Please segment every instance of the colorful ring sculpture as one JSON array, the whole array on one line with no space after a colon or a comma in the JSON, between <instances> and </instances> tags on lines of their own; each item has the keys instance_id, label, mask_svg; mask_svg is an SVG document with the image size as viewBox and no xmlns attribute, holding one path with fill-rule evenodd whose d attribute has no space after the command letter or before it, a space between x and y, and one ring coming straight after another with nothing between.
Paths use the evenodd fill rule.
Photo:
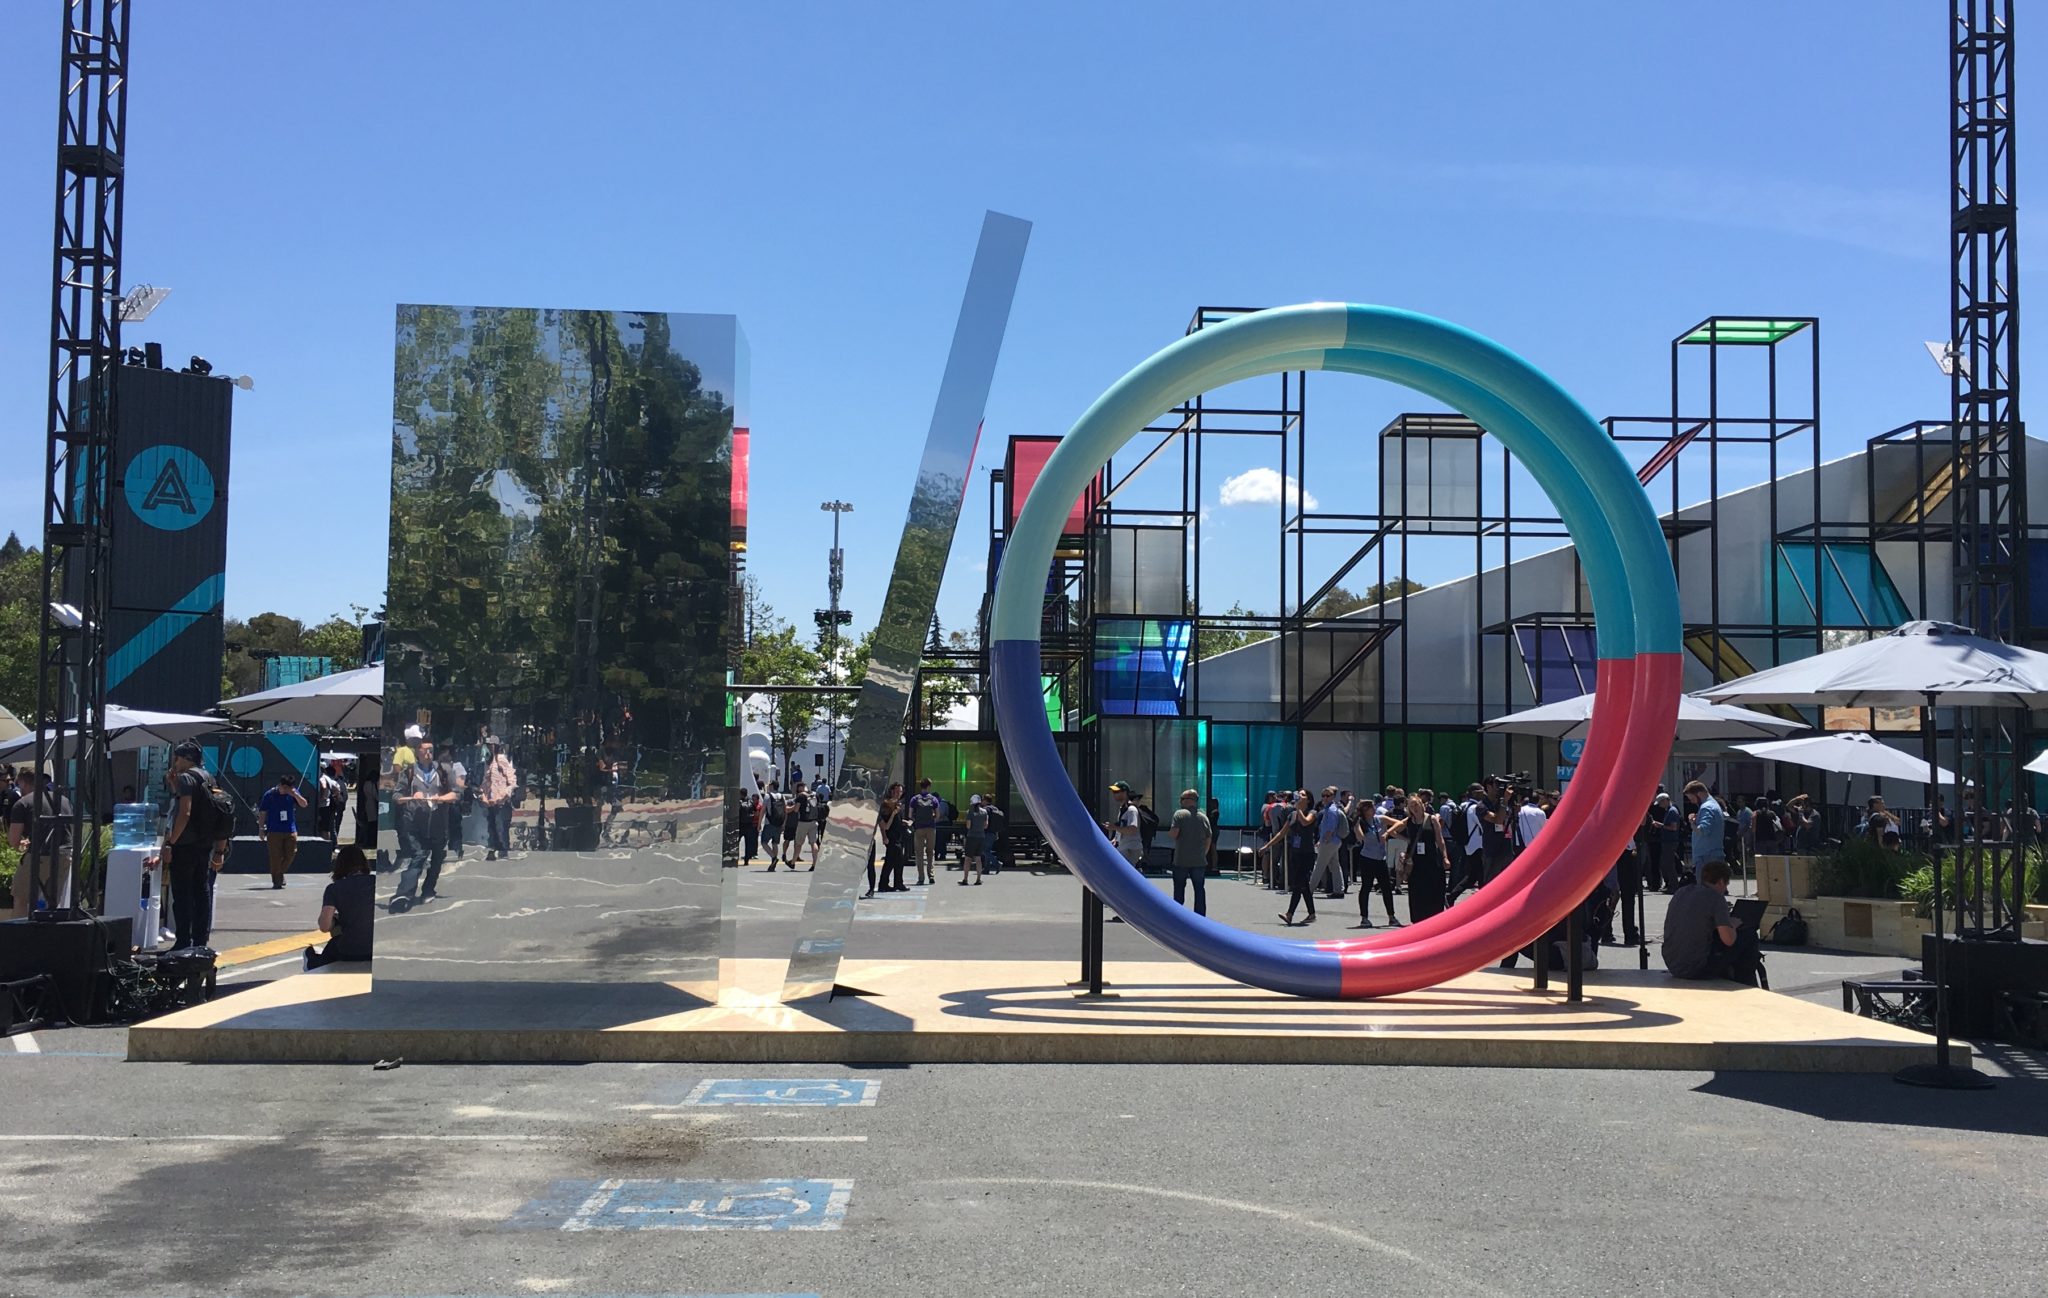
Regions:
<instances>
[{"instance_id":1,"label":"colorful ring sculpture","mask_svg":"<svg viewBox=\"0 0 2048 1298\"><path fill-rule=\"evenodd\" d=\"M1386 307L1310 304L1262 311L1209 327L1169 345L1122 378L1082 416L1044 466L1005 545L990 622L990 670L996 722L1019 791L1048 841L1079 877L1134 928L1199 965L1251 985L1317 998L1364 998L1417 989L1457 977L1534 941L1589 892L1617 858L1647 805L1669 757L1680 689L1681 622L1675 581L1658 519L1622 455L1585 410L1537 369L1486 338L1440 320ZM1205 391L1259 375L1309 369L1385 378L1445 402L1489 429L1524 464L1554 503L1574 541L1592 596L1599 660L1594 720L1577 773L1543 835L1495 880L1456 907L1421 923L1356 939L1305 944L1242 931L1175 906L1113 850L1068 779L1043 710L1039 635L1044 585L1063 523L1100 465L1159 415Z\"/></svg>"}]
</instances>

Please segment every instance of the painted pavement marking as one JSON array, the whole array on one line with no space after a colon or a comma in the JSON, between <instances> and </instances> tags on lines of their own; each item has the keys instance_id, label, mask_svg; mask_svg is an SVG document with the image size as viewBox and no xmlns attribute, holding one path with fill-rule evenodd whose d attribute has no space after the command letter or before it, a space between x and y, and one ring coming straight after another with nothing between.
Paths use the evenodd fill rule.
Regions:
<instances>
[{"instance_id":1,"label":"painted pavement marking","mask_svg":"<svg viewBox=\"0 0 2048 1298\"><path fill-rule=\"evenodd\" d=\"M821 1231L841 1228L853 1186L852 1180L782 1179L746 1181L706 1181L610 1178L603 1180L559 1180L551 1182L546 1193L525 1205L504 1223L503 1229L584 1231L673 1230Z\"/></svg>"},{"instance_id":2,"label":"painted pavement marking","mask_svg":"<svg viewBox=\"0 0 2048 1298\"><path fill-rule=\"evenodd\" d=\"M41 1053L41 1049L32 1032L21 1032L12 1038L17 1052L24 1054L36 1054Z\"/></svg>"},{"instance_id":3,"label":"painted pavement marking","mask_svg":"<svg viewBox=\"0 0 2048 1298\"><path fill-rule=\"evenodd\" d=\"M687 1106L794 1106L817 1107L874 1107L878 1098L880 1081L865 1079L707 1079L694 1088L681 1103Z\"/></svg>"},{"instance_id":4,"label":"painted pavement marking","mask_svg":"<svg viewBox=\"0 0 2048 1298\"><path fill-rule=\"evenodd\" d=\"M925 917L927 897L921 893L913 896L883 899L871 899L857 909L855 920L878 921L916 921Z\"/></svg>"}]
</instances>

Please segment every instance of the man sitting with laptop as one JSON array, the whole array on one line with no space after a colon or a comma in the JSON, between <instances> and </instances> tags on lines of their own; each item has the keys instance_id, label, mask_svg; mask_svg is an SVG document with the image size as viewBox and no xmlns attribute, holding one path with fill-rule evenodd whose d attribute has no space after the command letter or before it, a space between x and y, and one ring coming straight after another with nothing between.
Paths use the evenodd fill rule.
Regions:
<instances>
[{"instance_id":1,"label":"man sitting with laptop","mask_svg":"<svg viewBox=\"0 0 2048 1298\"><path fill-rule=\"evenodd\" d=\"M1730 877L1725 861L1710 861L1699 867L1697 882L1683 887L1673 896L1667 909L1662 944L1663 958L1670 973L1677 978L1693 980L1729 980L1752 986L1762 985L1762 961L1755 924L1739 922L1726 896Z\"/></svg>"}]
</instances>

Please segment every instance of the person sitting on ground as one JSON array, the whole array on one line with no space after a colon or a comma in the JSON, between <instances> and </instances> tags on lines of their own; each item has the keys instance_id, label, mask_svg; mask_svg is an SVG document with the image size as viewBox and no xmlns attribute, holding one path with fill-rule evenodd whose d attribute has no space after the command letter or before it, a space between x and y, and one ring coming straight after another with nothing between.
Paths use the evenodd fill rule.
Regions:
<instances>
[{"instance_id":1,"label":"person sitting on ground","mask_svg":"<svg viewBox=\"0 0 2048 1298\"><path fill-rule=\"evenodd\" d=\"M1664 962L1673 977L1690 980L1727 980L1757 986L1762 962L1755 931L1738 925L1727 899L1729 872L1725 861L1710 861L1700 868L1698 882L1679 889L1667 907L1662 945Z\"/></svg>"},{"instance_id":2,"label":"person sitting on ground","mask_svg":"<svg viewBox=\"0 0 2048 1298\"><path fill-rule=\"evenodd\" d=\"M331 938L320 951L309 945L305 950L304 967L309 971L337 961L370 961L372 954L375 881L367 855L358 845L350 844L336 848L331 882L325 889L317 926Z\"/></svg>"}]
</instances>

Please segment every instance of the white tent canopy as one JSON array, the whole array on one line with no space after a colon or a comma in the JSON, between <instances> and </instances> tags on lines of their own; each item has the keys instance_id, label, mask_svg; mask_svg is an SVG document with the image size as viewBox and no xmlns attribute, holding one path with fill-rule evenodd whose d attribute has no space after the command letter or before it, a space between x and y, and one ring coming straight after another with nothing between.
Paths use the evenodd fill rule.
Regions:
<instances>
[{"instance_id":1,"label":"white tent canopy","mask_svg":"<svg viewBox=\"0 0 2048 1298\"><path fill-rule=\"evenodd\" d=\"M220 718L201 715L155 712L109 705L104 713L111 751L130 751L149 747L174 744L182 740L220 731L229 727ZM25 732L0 744L0 761L19 762L33 759L38 736ZM77 732L67 727L62 751L54 755L60 759L71 758Z\"/></svg>"},{"instance_id":2,"label":"white tent canopy","mask_svg":"<svg viewBox=\"0 0 2048 1298\"><path fill-rule=\"evenodd\" d=\"M1748 739L1778 736L1807 728L1801 722L1682 695L1674 735L1678 741L1703 741ZM1489 721L1480 726L1481 732L1531 734L1561 739L1582 738L1589 731L1595 695L1587 694L1559 702L1531 708Z\"/></svg>"},{"instance_id":3,"label":"white tent canopy","mask_svg":"<svg viewBox=\"0 0 2048 1298\"><path fill-rule=\"evenodd\" d=\"M1873 639L1768 669L1696 692L1700 698L1735 704L1788 704L1853 707L1975 706L2036 708L2048 706L2048 655L1973 635L1965 628L1939 621L1910 622Z\"/></svg>"},{"instance_id":4,"label":"white tent canopy","mask_svg":"<svg viewBox=\"0 0 2048 1298\"><path fill-rule=\"evenodd\" d=\"M1780 761L1839 774L1872 776L1926 785L1929 781L1929 763L1860 733L1832 733L1778 741L1737 744L1739 750L1763 759ZM1954 783L1955 775L1946 769L1939 769L1939 778L1945 783Z\"/></svg>"},{"instance_id":5,"label":"white tent canopy","mask_svg":"<svg viewBox=\"0 0 2048 1298\"><path fill-rule=\"evenodd\" d=\"M384 665L377 664L225 700L221 706L238 720L291 722L315 727L343 729L373 728L382 725L384 681Z\"/></svg>"}]
</instances>

